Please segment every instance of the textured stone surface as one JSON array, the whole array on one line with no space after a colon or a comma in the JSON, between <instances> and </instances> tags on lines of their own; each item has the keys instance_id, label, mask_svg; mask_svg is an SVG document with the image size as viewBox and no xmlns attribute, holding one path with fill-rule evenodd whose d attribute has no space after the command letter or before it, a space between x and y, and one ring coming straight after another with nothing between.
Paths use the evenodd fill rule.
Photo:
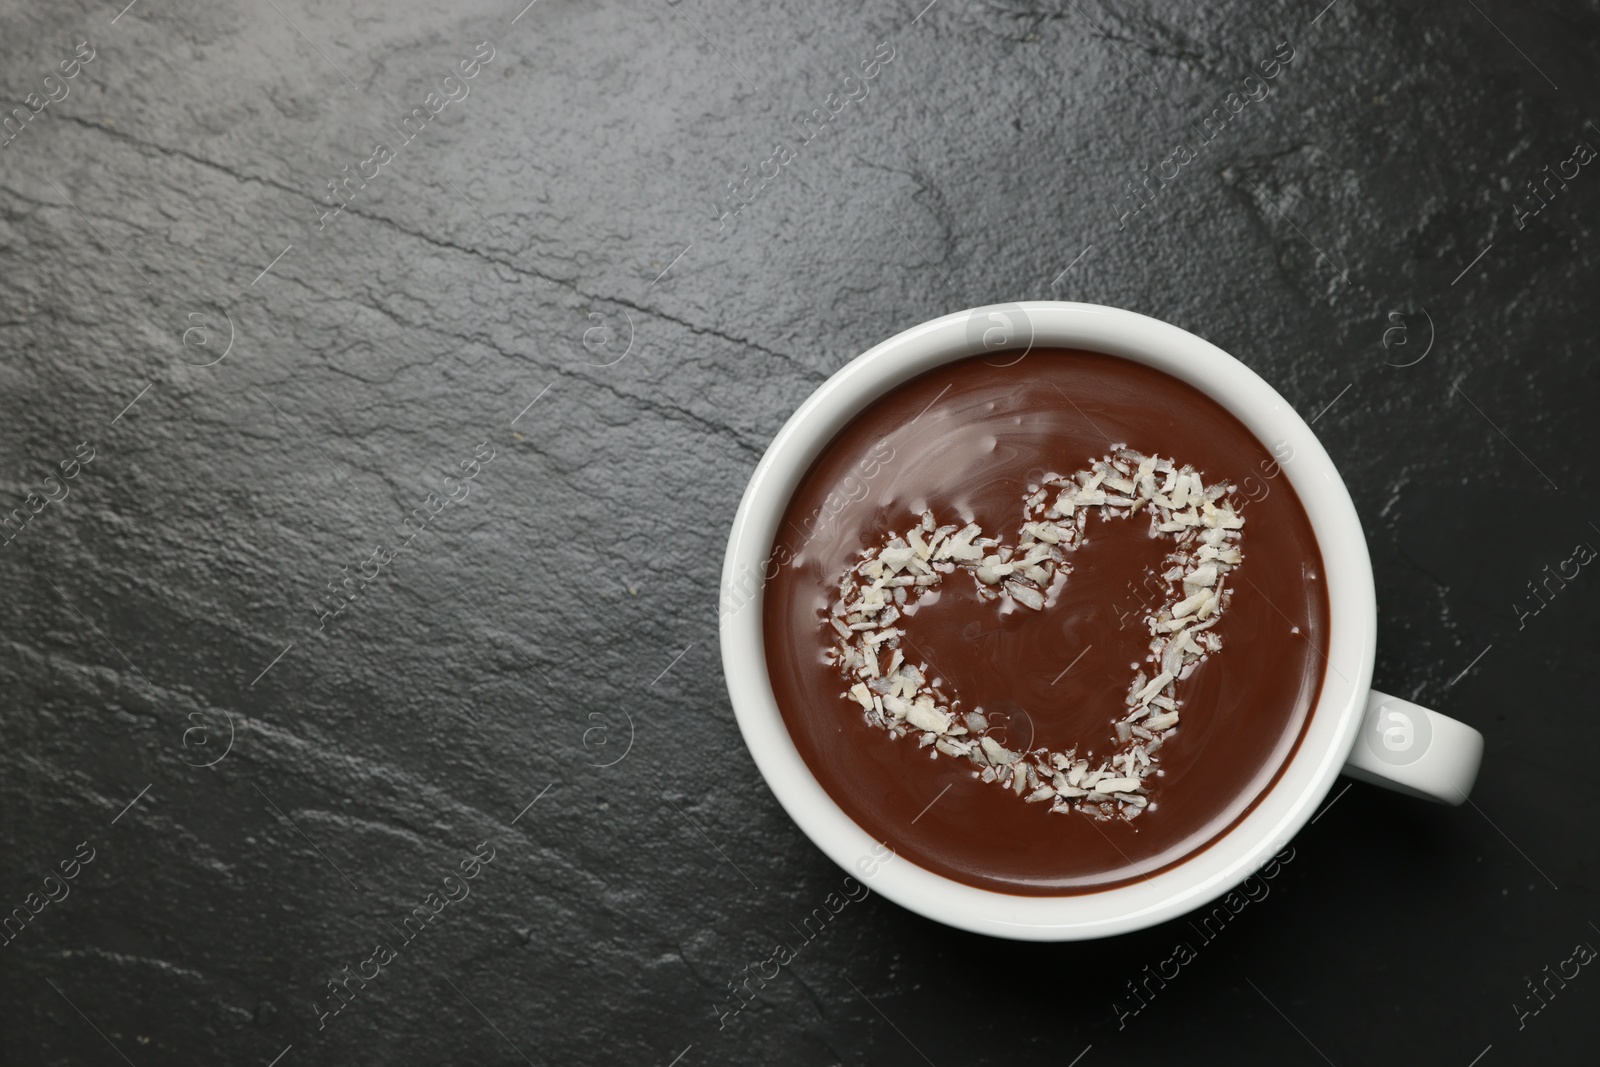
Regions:
<instances>
[{"instance_id":1,"label":"textured stone surface","mask_svg":"<svg viewBox=\"0 0 1600 1067\"><path fill-rule=\"evenodd\" d=\"M10 510L87 441L95 458L0 551L0 799L4 908L19 907L86 840L95 858L0 951L0 1044L14 1063L656 1063L912 1063L1425 1062L1572 1062L1592 1027L1600 979L1580 976L1536 1002L1523 985L1596 932L1592 686L1598 578L1586 570L1537 614L1519 619L1512 602L1596 531L1595 227L1600 171L1589 165L1518 226L1525 182L1591 143L1598 14L1503 3L1227 5L1202 15L1181 4L812 3L382 4L10 3L0 13L0 87L18 105L85 39L96 55L0 153L0 486ZM1049 296L1126 306L1182 325L1241 357L1317 424L1365 520L1381 593L1380 686L1473 722L1490 745L1474 809L1433 809L1356 784L1294 842L1295 860L1211 942L1186 920L1107 944L1018 946L945 931L873 896L851 905L737 1016L718 1023L729 989L843 879L782 814L745 753L725 697L716 649L716 581L727 523L761 450L795 404L856 353L904 327L962 306ZM485 840L496 852L470 889L321 1028L315 1005ZM494 457L341 614L319 628L316 602L487 441ZM1119 224L1126 182L1153 171L1284 41L1294 59L1148 207ZM883 41L895 58L737 217L718 225L728 181L747 177ZM484 40L495 55L409 145L391 128ZM320 230L326 184L381 142L395 157ZM1197 953L1134 1015L1123 984L1161 968L1181 940Z\"/></svg>"}]
</instances>

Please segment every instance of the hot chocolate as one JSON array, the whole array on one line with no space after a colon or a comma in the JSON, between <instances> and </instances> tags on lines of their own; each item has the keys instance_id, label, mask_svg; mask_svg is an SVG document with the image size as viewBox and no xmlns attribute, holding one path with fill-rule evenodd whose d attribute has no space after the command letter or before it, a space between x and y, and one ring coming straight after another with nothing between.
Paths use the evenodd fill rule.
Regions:
<instances>
[{"instance_id":1,"label":"hot chocolate","mask_svg":"<svg viewBox=\"0 0 1600 1067\"><path fill-rule=\"evenodd\" d=\"M935 873L990 890L1039 895L1093 891L1144 877L1195 853L1227 830L1265 793L1297 745L1321 684L1328 627L1327 596L1313 530L1275 455L1214 400L1160 371L1116 357L1064 349L954 362L902 385L872 404L825 447L789 502L773 556L786 561L766 587L762 622L769 674L787 729L810 770L837 804L872 836Z\"/></svg>"}]
</instances>

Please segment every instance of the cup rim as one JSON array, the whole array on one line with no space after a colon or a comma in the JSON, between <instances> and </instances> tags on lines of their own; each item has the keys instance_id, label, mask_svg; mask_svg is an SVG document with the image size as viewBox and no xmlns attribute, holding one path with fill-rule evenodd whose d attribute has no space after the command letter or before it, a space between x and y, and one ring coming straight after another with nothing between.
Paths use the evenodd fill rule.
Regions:
<instances>
[{"instance_id":1,"label":"cup rim","mask_svg":"<svg viewBox=\"0 0 1600 1067\"><path fill-rule=\"evenodd\" d=\"M792 415L771 442L748 483L731 528L722 572L719 605L721 653L730 700L743 738L768 786L794 822L825 854L881 894L912 911L958 929L1018 940L1054 941L1099 938L1153 926L1222 897L1270 861L1305 823L1328 792L1355 743L1372 674L1376 632L1375 592L1365 537L1348 490L1320 441L1289 403L1249 367L1211 343L1172 324L1124 309L1058 301L1029 301L957 311L909 328L875 345L830 376ZM836 434L866 406L892 388L932 368L1000 347L1013 351L1025 340L1031 346L1075 348L1129 358L1196 386L1231 412L1263 443L1285 442L1294 452L1281 468L1304 506L1323 558L1330 622L1325 676L1299 744L1271 787L1242 819L1203 849L1137 882L1085 893L1051 896L1021 896L961 883L892 854L893 842L877 842L842 810L811 773L790 737L773 694L764 653L762 614L764 581L779 522L801 477ZM985 347L985 323L1007 341Z\"/></svg>"}]
</instances>

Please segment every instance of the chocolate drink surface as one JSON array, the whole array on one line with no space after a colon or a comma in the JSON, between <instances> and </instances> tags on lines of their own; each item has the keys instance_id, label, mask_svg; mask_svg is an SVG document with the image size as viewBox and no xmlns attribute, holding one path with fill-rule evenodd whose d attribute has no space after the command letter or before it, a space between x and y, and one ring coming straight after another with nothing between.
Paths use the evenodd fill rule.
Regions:
<instances>
[{"instance_id":1,"label":"chocolate drink surface","mask_svg":"<svg viewBox=\"0 0 1600 1067\"><path fill-rule=\"evenodd\" d=\"M1299 742L1322 682L1328 630L1327 590L1312 527L1280 464L1293 464L1283 445L1276 455L1217 402L1165 373L1119 357L1057 348L958 360L905 383L871 404L827 445L801 481L781 521L763 604L764 645L773 691L789 733L812 774L849 817L902 858L969 885L1016 894L1055 895L1096 891L1148 876L1205 848L1243 816L1272 784ZM871 600L878 624L844 610Z\"/></svg>"}]
</instances>

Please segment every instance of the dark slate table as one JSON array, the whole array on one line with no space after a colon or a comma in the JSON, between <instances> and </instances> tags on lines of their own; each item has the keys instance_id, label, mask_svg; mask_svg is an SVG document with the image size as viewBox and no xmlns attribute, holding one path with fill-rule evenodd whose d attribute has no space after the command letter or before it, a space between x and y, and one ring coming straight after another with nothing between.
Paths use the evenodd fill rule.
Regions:
<instances>
[{"instance_id":1,"label":"dark slate table","mask_svg":"<svg viewBox=\"0 0 1600 1067\"><path fill-rule=\"evenodd\" d=\"M782 1064L1571 1063L1593 1048L1600 982L1582 963L1597 930L1594 651L1600 578L1572 560L1600 540L1592 464L1600 432L1593 358L1599 186L1595 10L1491 2L1184 5L998 2L461 4L11 2L0 19L6 130L0 165L0 468L5 496L0 744L6 932L0 964L0 1058L14 1064ZM1204 942L1185 921L1104 943L1024 946L957 934L872 896L850 905L736 1016L730 991L843 877L787 820L756 773L731 718L716 649L716 585L726 530L753 464L783 420L830 372L890 333L963 306L1052 296L1124 306L1177 323L1238 354L1316 422L1365 521L1381 594L1380 686L1476 724L1489 746L1473 806L1450 810L1342 784L1262 897ZM1154 971L1169 976L1136 1012L1124 989Z\"/></svg>"}]
</instances>

